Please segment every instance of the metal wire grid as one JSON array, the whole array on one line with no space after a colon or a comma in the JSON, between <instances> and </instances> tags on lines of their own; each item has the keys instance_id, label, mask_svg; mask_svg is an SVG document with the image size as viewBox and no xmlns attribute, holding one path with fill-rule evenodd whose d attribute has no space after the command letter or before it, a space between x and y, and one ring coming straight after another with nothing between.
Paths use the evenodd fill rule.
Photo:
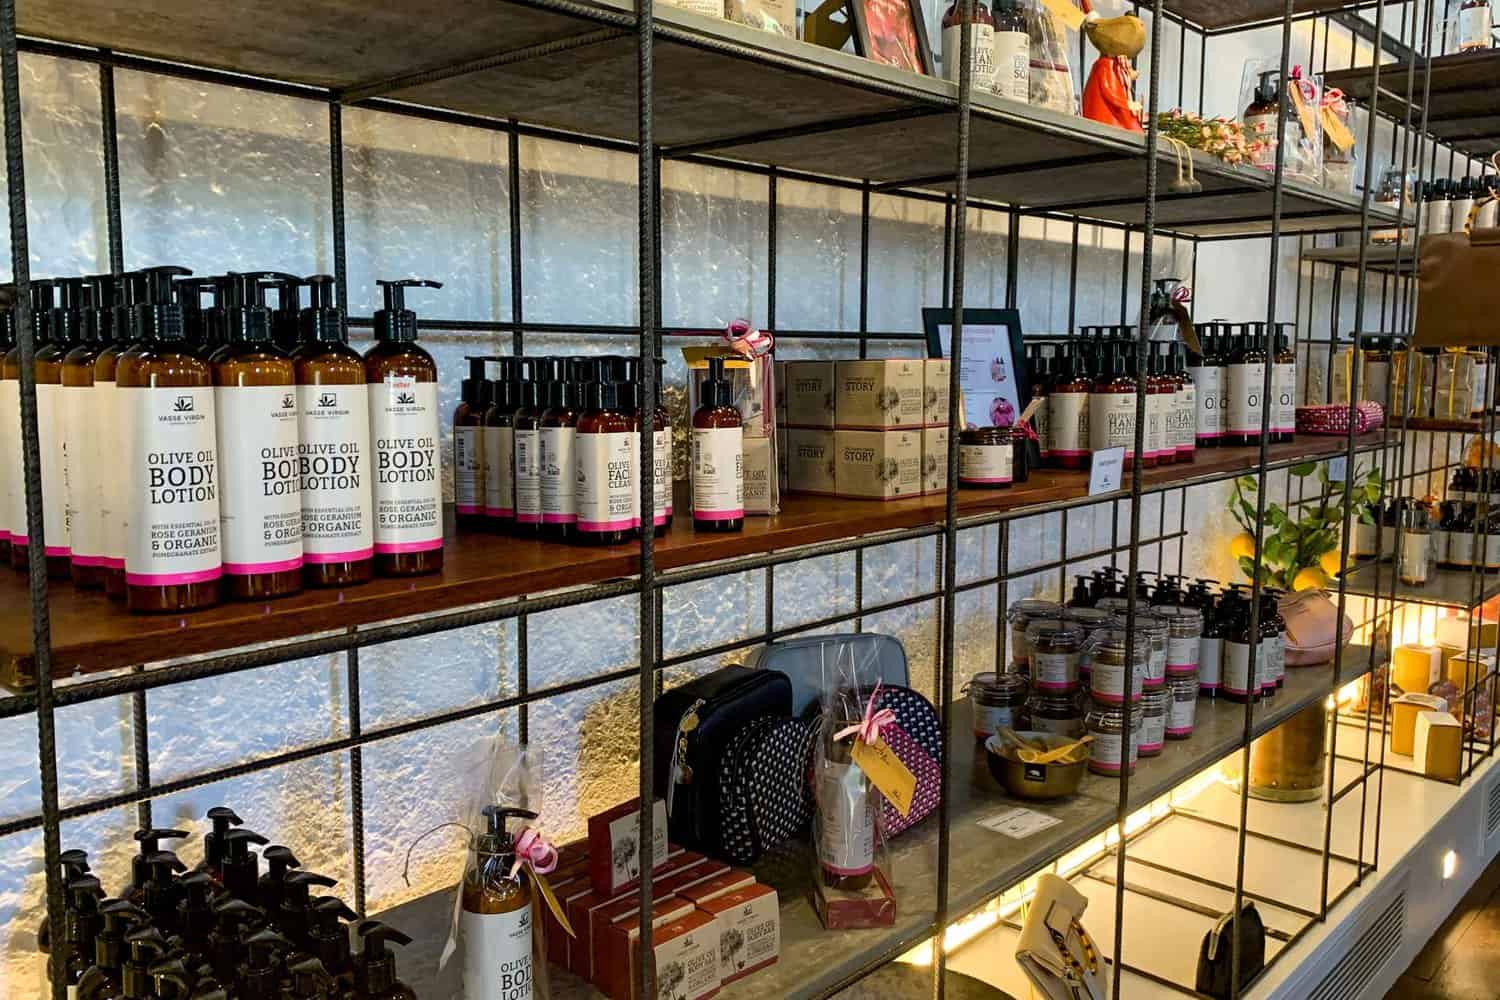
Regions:
<instances>
[{"instance_id":1,"label":"metal wire grid","mask_svg":"<svg viewBox=\"0 0 1500 1000\"><path fill-rule=\"evenodd\" d=\"M1018 515L1003 514L977 518L959 518L954 495L950 491L946 521L941 525L758 557L683 572L659 574L655 571L653 538L642 538L639 580L595 586L584 591L505 602L481 610L434 616L417 622L360 629L263 650L207 657L181 665L53 689L46 599L45 559L31 559L34 646L39 673L36 693L0 700L0 715L35 709L38 715L39 759L43 790L42 814L0 827L0 833L42 826L48 876L48 913L56 919L62 901L58 877L58 827L64 818L131 802L136 803L143 822L149 821L150 798L169 792L319 754L347 750L351 763L357 910L364 912L363 845L363 797L360 747L374 740L512 707L519 709L521 736L526 738L526 706L534 701L595 684L635 677L639 683L643 734L650 729L652 700L659 686L660 668L683 661L682 657L662 658L660 646L660 589L674 584L724 575L759 567L765 570L766 635L737 645L852 619L859 625L865 614L941 599L939 711L946 729L951 729L953 700L955 601L949 598L978 586L998 585L997 601L1003 602L1005 582L1010 578L1007 554L1009 521ZM345 651L351 697L348 737L156 786L150 782L145 720L145 692L153 686L233 672L323 651ZM113 68L120 66L305 97L314 96L328 102L334 231L334 261L340 305L347 304L346 267L343 218L342 95L311 91L307 88L94 50L16 38L14 0L0 0L0 71L3 75L13 255L18 294L17 321L23 361L22 390L23 455L27 488L31 546L42 545L34 386L29 363L33 347L28 314L24 170L16 58L20 48L75 59L83 58L99 63L104 107L106 200L111 270L118 273L122 267L118 164L114 125ZM519 691L515 696L369 731L360 727L358 649L365 645L498 619L516 618L520 643L517 666ZM518 140L521 135L560 138L633 153L634 144L592 139L522 125L411 107L368 98L362 105L425 118L506 131L510 145L512 273L512 318L508 321L428 321L427 327L512 333L512 351L522 353L524 331L637 335L643 362L659 353L662 332L660 323L659 212L659 154L638 157L640 202L640 322L639 326L587 327L525 323L521 310ZM655 628L642 628L638 667L538 691L529 691L526 674L526 622L528 614L631 593L639 595L641 621L654 623ZM66 810L58 808L54 716L57 706L127 692L133 696L137 789L117 796L92 800ZM968 123L971 105L967 66L961 70L955 150L957 192L953 197L901 189L902 196L938 200L945 205L944 294L956 310L956 328L961 329L967 206L1007 208L1011 219L1006 301L1013 306L1017 297L1018 220L1023 216L1064 219L1074 224L1070 282L1077 285L1078 218L1054 211L1036 212L967 198ZM775 627L774 567L780 563L852 550L856 560L856 610L852 613L779 631ZM863 549L903 538L921 538L941 534L938 567L941 583L932 592L866 609L862 592ZM771 274L768 326L775 327L775 269L776 183L779 176L825 184L857 186L861 192L862 213L861 292L859 329L852 331L779 331L780 335L855 341L864 357L869 340L917 339L911 333L879 333L868 330L868 240L871 185L736 163L734 168L764 173L768 177ZM1141 546L1157 543L1159 564L1162 544L1185 534L1185 522L1173 534L1165 530L1165 503L1156 537L1142 537L1141 500L1145 495L1186 487L1181 483L1152 488L1144 484L1137 468L1130 487L1130 538L1122 545L1118 537L1118 517L1111 549L1075 556L1068 555L1065 532L1056 564L1027 568L1020 576L1054 568L1065 578L1067 565L1107 554L1113 559L1124 550L1132 568L1139 567ZM1142 316L1149 300L1151 251L1158 234L1154 221L1157 131L1153 114L1157 106L1162 31L1152 37L1150 115L1147 133L1147 182L1146 221L1142 231ZM988 523L998 523L1000 570L995 576L959 584L956 578L957 535L961 529ZM644 3L633 21L637 36L637 81L640 88L638 135L640 148L654 150L651 94L653 21L650 5ZM954 916L948 907L948 799L945 794L939 822L939 869L938 904L930 931L940 931ZM1132 226L1091 220L1089 224L1126 233L1122 264L1121 321L1127 315ZM1356 305L1355 346L1362 334L1367 261L1362 251L1358 265L1359 294ZM1368 777L1381 769L1369 764L1367 740L1360 778L1335 793L1330 772L1330 798L1341 797L1357 785L1368 795ZM1245 897L1243 867L1246 837L1258 835L1245 829L1243 801L1235 889L1236 900ZM1283 167L1278 157L1272 219L1273 236L1280 234ZM650 739L642 738L642 801L650 801ZM1283 74L1287 67L1291 23L1309 15L1292 16L1292 5L1288 1L1283 19ZM1121 773L1118 829L1123 836L1129 792L1129 773ZM943 949L935 942L934 996L943 995ZM1368 233L1370 163L1367 159L1365 192L1361 208L1362 244ZM644 393L649 407L655 399L654 364L644 363ZM1060 513L1092 502L1078 499L1027 511L1027 516L1054 510ZM1324 901L1319 920L1337 900L1328 901L1327 883L1330 849L1325 831L1324 862ZM1117 907L1123 907L1125 891L1123 848L1119 850ZM1182 74L1189 26L1179 20L1184 43L1179 50L1179 104L1183 87ZM1200 32L1200 106L1207 39L1224 31ZM675 153L686 162L724 163L690 149ZM1355 4L1350 9L1375 8L1377 37L1383 24L1384 2ZM651 509L653 478L642 476L642 509ZM642 808L643 844L650 843L651 809ZM1142 445L1144 398L1138 397L1137 449ZM1157 26L1168 22L1160 0L1155 0L1153 11ZM956 444L949 447L950 482L956 482ZM1268 469L1264 444L1259 477L1262 498ZM1275 321L1275 284L1268 294L1268 318ZM643 437L643 468L650 468L650 441ZM693 653L692 658L730 651L727 646ZM1246 755L1253 712L1246 706ZM1144 325L1137 346L1138 358L1146 352ZM945 789L951 781L951 761L944 759ZM1349 460L1358 453L1351 435L1345 454ZM649 885L642 885L642 908L649 907ZM642 922L645 947L649 947L650 921ZM1279 241L1272 239L1272 282ZM877 967L877 960L849 979L856 979ZM1338 686L1340 663L1334 663L1333 690ZM1405 451L1399 440L1393 447L1403 463ZM1119 964L1115 970L1116 988L1126 966ZM1360 878L1365 874L1361 830ZM1403 302L1409 320L1413 296ZM1198 237L1186 237L1193 242L1195 269ZM1185 519L1185 503L1179 505L1179 520ZM1341 582L1339 598L1341 608L1346 594ZM1375 114L1371 115L1370 137L1373 141ZM1127 613L1133 621L1135 610L1133 599ZM1259 547L1264 519L1256 532ZM955 355L962 338L955 336ZM1476 748L1470 743L1471 765ZM1117 929L1116 956L1121 945ZM956 383L958 364L951 369ZM1121 500L1110 501L1116 511Z\"/></svg>"}]
</instances>

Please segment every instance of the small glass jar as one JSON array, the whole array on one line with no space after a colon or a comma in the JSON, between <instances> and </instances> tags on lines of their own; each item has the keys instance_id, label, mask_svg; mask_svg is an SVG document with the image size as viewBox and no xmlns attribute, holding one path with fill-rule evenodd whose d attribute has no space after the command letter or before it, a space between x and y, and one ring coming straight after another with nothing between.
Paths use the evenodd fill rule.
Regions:
<instances>
[{"instance_id":1,"label":"small glass jar","mask_svg":"<svg viewBox=\"0 0 1500 1000\"><path fill-rule=\"evenodd\" d=\"M1091 668L1088 650L1088 641L1095 633L1108 627L1114 616L1108 611L1090 607L1066 608L1062 618L1077 624L1084 629L1084 647L1080 649L1079 664L1080 683L1086 686Z\"/></svg>"},{"instance_id":2,"label":"small glass jar","mask_svg":"<svg viewBox=\"0 0 1500 1000\"><path fill-rule=\"evenodd\" d=\"M1084 735L1085 729L1083 706L1077 694L1033 691L1026 704L1027 730L1048 733L1069 738L1078 738Z\"/></svg>"},{"instance_id":3,"label":"small glass jar","mask_svg":"<svg viewBox=\"0 0 1500 1000\"><path fill-rule=\"evenodd\" d=\"M1165 727L1165 737L1169 740L1185 740L1191 738L1194 728L1197 702L1199 695L1199 674L1195 669L1182 673L1169 672L1167 689L1171 697L1167 707L1167 717Z\"/></svg>"},{"instance_id":4,"label":"small glass jar","mask_svg":"<svg viewBox=\"0 0 1500 1000\"><path fill-rule=\"evenodd\" d=\"M1016 601L1011 605L1007 616L1011 626L1011 641L1010 660L1015 667L1025 673L1030 674L1030 651L1026 635L1027 629L1032 621L1040 619L1053 619L1061 617L1063 608L1055 602L1039 599L1029 598Z\"/></svg>"},{"instance_id":5,"label":"small glass jar","mask_svg":"<svg viewBox=\"0 0 1500 1000\"><path fill-rule=\"evenodd\" d=\"M1088 767L1092 773L1117 776L1124 765L1133 775L1139 755L1143 723L1142 713L1138 710L1132 712L1129 738L1126 737L1123 706L1095 702L1085 719L1086 731L1093 736Z\"/></svg>"},{"instance_id":6,"label":"small glass jar","mask_svg":"<svg viewBox=\"0 0 1500 1000\"><path fill-rule=\"evenodd\" d=\"M1091 697L1097 702L1122 703L1126 698L1127 646L1125 630L1119 628L1108 628L1095 633L1088 645L1091 663L1090 682ZM1149 652L1148 643L1136 641L1130 661L1132 679L1130 691L1130 701L1139 701L1143 693L1145 676L1148 670Z\"/></svg>"},{"instance_id":7,"label":"small glass jar","mask_svg":"<svg viewBox=\"0 0 1500 1000\"><path fill-rule=\"evenodd\" d=\"M1145 691L1141 705L1142 729L1138 756L1145 757L1159 756L1164 747L1168 708L1172 695L1168 688L1166 686Z\"/></svg>"},{"instance_id":8,"label":"small glass jar","mask_svg":"<svg viewBox=\"0 0 1500 1000\"><path fill-rule=\"evenodd\" d=\"M1011 432L1010 428L1002 427L965 428L960 435L959 458L959 486L974 488L1008 488L1017 480L1016 441L1024 448L1024 438Z\"/></svg>"},{"instance_id":9,"label":"small glass jar","mask_svg":"<svg viewBox=\"0 0 1500 1000\"><path fill-rule=\"evenodd\" d=\"M1162 687L1165 682L1169 628L1167 620L1153 614L1137 613L1135 620L1137 644L1147 648L1148 656L1144 679L1144 688L1149 689ZM1122 614L1116 616L1112 624L1113 628L1123 631L1126 627L1126 616Z\"/></svg>"},{"instance_id":10,"label":"small glass jar","mask_svg":"<svg viewBox=\"0 0 1500 1000\"><path fill-rule=\"evenodd\" d=\"M1152 608L1151 615L1166 620L1168 627L1166 658L1166 672L1170 674L1197 668L1204 625L1203 615L1200 609L1180 606L1161 606Z\"/></svg>"},{"instance_id":11,"label":"small glass jar","mask_svg":"<svg viewBox=\"0 0 1500 1000\"><path fill-rule=\"evenodd\" d=\"M1032 620L1026 629L1026 640L1031 666L1032 687L1042 691L1077 691L1080 682L1079 661L1085 637L1084 629L1078 624L1063 618Z\"/></svg>"},{"instance_id":12,"label":"small glass jar","mask_svg":"<svg viewBox=\"0 0 1500 1000\"><path fill-rule=\"evenodd\" d=\"M1106 611L1116 615L1124 615L1128 608L1128 598L1122 597L1109 596L1099 598L1093 606L1097 609Z\"/></svg>"},{"instance_id":13,"label":"small glass jar","mask_svg":"<svg viewBox=\"0 0 1500 1000\"><path fill-rule=\"evenodd\" d=\"M1019 729L1026 704L1029 685L1025 675L1014 671L997 672L988 671L976 674L966 687L973 713L973 728L975 739L982 742L1001 729Z\"/></svg>"}]
</instances>

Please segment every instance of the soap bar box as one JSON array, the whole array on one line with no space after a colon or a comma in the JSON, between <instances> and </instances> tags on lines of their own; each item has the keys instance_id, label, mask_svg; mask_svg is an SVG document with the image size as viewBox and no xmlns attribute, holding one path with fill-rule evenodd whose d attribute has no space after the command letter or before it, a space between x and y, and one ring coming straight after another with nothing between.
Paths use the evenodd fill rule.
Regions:
<instances>
[{"instance_id":1,"label":"soap bar box","mask_svg":"<svg viewBox=\"0 0 1500 1000\"><path fill-rule=\"evenodd\" d=\"M834 437L834 482L836 495L847 498L888 500L919 496L923 491L923 434L919 427L915 430L880 431L836 430Z\"/></svg>"},{"instance_id":2,"label":"soap bar box","mask_svg":"<svg viewBox=\"0 0 1500 1000\"><path fill-rule=\"evenodd\" d=\"M921 428L925 422L925 362L919 359L842 360L836 363L834 399L835 422L836 428L850 430L888 430Z\"/></svg>"},{"instance_id":3,"label":"soap bar box","mask_svg":"<svg viewBox=\"0 0 1500 1000\"><path fill-rule=\"evenodd\" d=\"M779 961L780 943L779 902L777 892L769 886L756 884L731 891L701 904L701 908L719 919L721 978L727 983L743 978Z\"/></svg>"},{"instance_id":4,"label":"soap bar box","mask_svg":"<svg viewBox=\"0 0 1500 1000\"><path fill-rule=\"evenodd\" d=\"M788 489L794 492L816 495L831 496L835 494L834 431L821 429L793 428L786 432L786 460Z\"/></svg>"},{"instance_id":5,"label":"soap bar box","mask_svg":"<svg viewBox=\"0 0 1500 1000\"><path fill-rule=\"evenodd\" d=\"M831 430L834 426L834 395L835 361L789 361L785 363L784 425L789 428L814 428Z\"/></svg>"}]
</instances>

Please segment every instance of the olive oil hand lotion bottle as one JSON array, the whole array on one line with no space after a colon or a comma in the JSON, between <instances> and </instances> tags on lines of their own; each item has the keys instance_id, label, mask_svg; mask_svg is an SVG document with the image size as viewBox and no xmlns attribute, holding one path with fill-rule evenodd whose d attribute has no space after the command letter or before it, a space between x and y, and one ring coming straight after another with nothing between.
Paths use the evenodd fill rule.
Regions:
<instances>
[{"instance_id":1,"label":"olive oil hand lotion bottle","mask_svg":"<svg viewBox=\"0 0 1500 1000\"><path fill-rule=\"evenodd\" d=\"M376 282L384 289L384 308L374 314L375 345L364 355L374 464L373 501L375 515L373 525L376 571L385 576L407 576L435 572L443 566L443 519L437 400L437 366L429 354L417 345L417 315L404 305L406 287L442 287L439 282L420 279Z\"/></svg>"},{"instance_id":2,"label":"olive oil hand lotion bottle","mask_svg":"<svg viewBox=\"0 0 1500 1000\"><path fill-rule=\"evenodd\" d=\"M189 273L184 267L162 266L141 271L141 294L134 311L139 339L118 359L116 382L126 423L128 497L127 516L126 586L128 607L135 612L179 612L211 606L219 601L221 577L219 479L212 366L199 358L185 340L182 309L173 299L172 276Z\"/></svg>"}]
</instances>

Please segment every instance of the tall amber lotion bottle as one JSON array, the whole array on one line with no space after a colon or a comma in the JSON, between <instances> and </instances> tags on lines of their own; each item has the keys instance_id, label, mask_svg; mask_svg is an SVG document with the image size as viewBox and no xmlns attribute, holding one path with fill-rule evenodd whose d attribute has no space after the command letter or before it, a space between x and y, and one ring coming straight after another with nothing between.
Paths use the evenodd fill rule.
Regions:
<instances>
[{"instance_id":1,"label":"tall amber lotion bottle","mask_svg":"<svg viewBox=\"0 0 1500 1000\"><path fill-rule=\"evenodd\" d=\"M103 284L108 275L68 280L66 298L77 298L79 342L65 355L62 365L64 443L68 489L68 511L71 556L70 573L74 585L93 590L103 586L105 541L98 513L101 489L99 480L112 456L102 450L99 398L95 393L95 363L108 342L110 322L108 312L100 308L107 290Z\"/></svg>"},{"instance_id":2,"label":"tall amber lotion bottle","mask_svg":"<svg viewBox=\"0 0 1500 1000\"><path fill-rule=\"evenodd\" d=\"M348 346L344 314L335 304L335 282L329 274L307 277L311 304L299 314L301 343L293 353L298 391L304 579L309 586L326 587L354 585L369 581L374 573L369 416L365 363L358 353Z\"/></svg>"},{"instance_id":3,"label":"tall amber lotion bottle","mask_svg":"<svg viewBox=\"0 0 1500 1000\"><path fill-rule=\"evenodd\" d=\"M226 310L228 342L212 355L221 485L220 510L225 594L234 599L261 600L293 595L301 590L303 565L295 369L292 360L273 342L270 313L265 303L266 282L287 280L288 276L270 272L232 274Z\"/></svg>"},{"instance_id":4,"label":"tall amber lotion bottle","mask_svg":"<svg viewBox=\"0 0 1500 1000\"><path fill-rule=\"evenodd\" d=\"M384 308L374 314L376 344L364 354L375 477L373 485L375 563L379 575L408 576L440 571L443 564L443 519L437 400L437 367L430 355L417 344L417 315L405 307L404 294L407 287L442 288L441 283L423 279L377 282L384 290Z\"/></svg>"},{"instance_id":5,"label":"tall amber lotion bottle","mask_svg":"<svg viewBox=\"0 0 1500 1000\"><path fill-rule=\"evenodd\" d=\"M515 837L507 828L507 819L536 819L536 814L527 810L489 805L481 810L487 829L475 838L466 862L462 887L459 933L463 956L464 996L469 997L499 997L529 1000L533 997L536 913L530 871L523 866L515 875Z\"/></svg>"},{"instance_id":6,"label":"tall amber lotion bottle","mask_svg":"<svg viewBox=\"0 0 1500 1000\"><path fill-rule=\"evenodd\" d=\"M140 286L140 278L127 273L119 276L102 275L96 297L102 339L105 345L95 360L94 375L95 408L100 420L98 428L100 454L113 463L126 455L128 446L126 434L127 420L116 381L119 358L130 345L133 322L129 296L131 288ZM115 474L101 462L97 516L104 549L101 565L102 584L109 597L125 599L126 509L128 502L128 486L125 476Z\"/></svg>"},{"instance_id":7,"label":"tall amber lotion bottle","mask_svg":"<svg viewBox=\"0 0 1500 1000\"><path fill-rule=\"evenodd\" d=\"M47 342L36 350L33 361L37 404L37 419L44 518L44 541L48 577L66 580L70 575L71 540L68 522L68 503L65 420L62 377L63 359L79 342L76 311L54 306L54 292L61 283L49 280L32 281L34 324L38 334L37 343ZM12 558L17 565L27 566L28 554L25 536L18 547L13 539Z\"/></svg>"},{"instance_id":8,"label":"tall amber lotion bottle","mask_svg":"<svg viewBox=\"0 0 1500 1000\"><path fill-rule=\"evenodd\" d=\"M212 368L186 343L181 305L173 300L172 277L190 272L182 267L160 266L141 271L140 298L134 308L139 340L120 356L116 372L117 393L121 396L128 444L124 472L128 485L126 569L127 606L134 612L182 612L211 606L220 600L222 570L220 540L219 472Z\"/></svg>"}]
</instances>

